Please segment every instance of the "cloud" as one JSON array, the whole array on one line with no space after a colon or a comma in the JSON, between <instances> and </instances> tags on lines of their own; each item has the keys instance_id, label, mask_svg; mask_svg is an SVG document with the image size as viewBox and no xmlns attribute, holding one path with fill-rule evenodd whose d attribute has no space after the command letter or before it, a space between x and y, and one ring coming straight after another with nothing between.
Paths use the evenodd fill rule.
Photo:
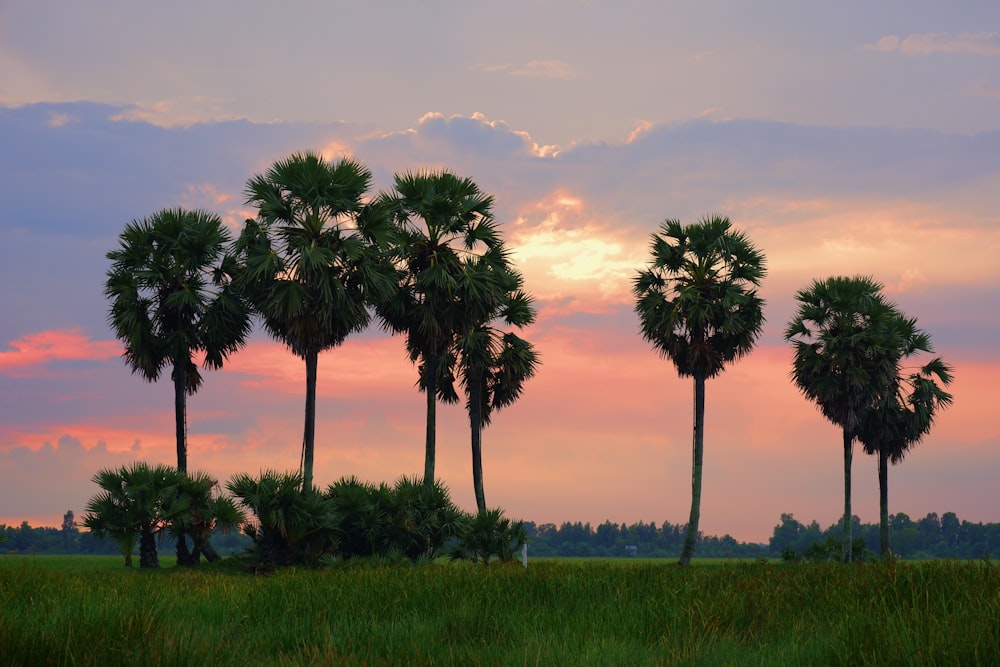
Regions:
<instances>
[{"instance_id":1,"label":"cloud","mask_svg":"<svg viewBox=\"0 0 1000 667\"><path fill-rule=\"evenodd\" d=\"M483 71L503 74L507 76L514 77L552 79L569 79L574 78L574 74L569 64L560 60L532 60L520 65L505 64L479 67Z\"/></svg>"},{"instance_id":2,"label":"cloud","mask_svg":"<svg viewBox=\"0 0 1000 667\"><path fill-rule=\"evenodd\" d=\"M162 100L150 103L136 103L125 108L120 112L109 117L113 121L138 121L165 128L176 127L184 127L199 123L204 123L246 119L246 117L235 114L228 109L232 101L202 97L191 97L168 100Z\"/></svg>"},{"instance_id":3,"label":"cloud","mask_svg":"<svg viewBox=\"0 0 1000 667\"><path fill-rule=\"evenodd\" d=\"M518 266L523 272L530 290L542 299L561 299L569 297L593 307L596 302L620 302L629 296L631 274L643 259L639 247L621 231L616 231L611 221L598 219L600 212L594 205L569 191L564 190L551 193L542 200L526 204L512 223L510 238L512 254Z\"/></svg>"},{"instance_id":4,"label":"cloud","mask_svg":"<svg viewBox=\"0 0 1000 667\"><path fill-rule=\"evenodd\" d=\"M427 140L441 143L456 151L473 151L495 158L513 157L519 155L537 157L547 157L558 153L558 146L539 146L526 131L513 131L506 122L501 120L491 120L483 114L476 112L467 117L457 114L446 117L439 113L427 113L419 119L417 131L407 135L414 141L422 143Z\"/></svg>"},{"instance_id":5,"label":"cloud","mask_svg":"<svg viewBox=\"0 0 1000 667\"><path fill-rule=\"evenodd\" d=\"M899 51L905 54L926 55L938 53L985 55L1000 55L1000 33L992 32L966 33L955 34L943 32L935 33L912 34L902 39L895 35L885 35L873 44L866 45L865 49L883 52Z\"/></svg>"},{"instance_id":6,"label":"cloud","mask_svg":"<svg viewBox=\"0 0 1000 667\"><path fill-rule=\"evenodd\" d=\"M16 377L34 377L52 374L46 367L50 362L82 360L91 361L103 361L121 355L121 345L116 341L92 341L82 334L79 329L37 332L9 342L10 350L0 350L0 374Z\"/></svg>"}]
</instances>

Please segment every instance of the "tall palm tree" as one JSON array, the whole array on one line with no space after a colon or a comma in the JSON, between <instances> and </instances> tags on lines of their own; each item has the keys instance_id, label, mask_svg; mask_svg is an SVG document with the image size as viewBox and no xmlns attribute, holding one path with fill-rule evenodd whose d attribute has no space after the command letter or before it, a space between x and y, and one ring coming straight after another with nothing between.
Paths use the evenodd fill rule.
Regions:
<instances>
[{"instance_id":1,"label":"tall palm tree","mask_svg":"<svg viewBox=\"0 0 1000 667\"><path fill-rule=\"evenodd\" d=\"M220 369L229 356L243 346L250 332L250 318L245 302L232 287L233 262L223 254L231 236L218 216L205 210L163 209L149 217L130 222L119 237L119 247L106 255L113 263L107 274L104 293L110 300L109 322L125 348L123 356L133 372L151 382L157 380L165 367L170 366L174 390L176 454L178 471L187 471L187 395L195 393L201 386L203 379L194 360L194 354L204 353L204 367ZM178 533L177 556L180 563L188 563L189 555L183 533Z\"/></svg>"},{"instance_id":2,"label":"tall palm tree","mask_svg":"<svg viewBox=\"0 0 1000 667\"><path fill-rule=\"evenodd\" d=\"M763 327L763 299L758 296L757 288L766 274L765 258L745 233L734 230L728 217L712 216L685 227L677 220L666 220L652 236L650 247L652 262L633 279L633 289L643 337L659 352L673 362L680 376L694 378L694 411L692 504L680 560L681 565L689 565L698 538L704 441L705 381L723 372L726 364L750 353Z\"/></svg>"},{"instance_id":3,"label":"tall palm tree","mask_svg":"<svg viewBox=\"0 0 1000 667\"><path fill-rule=\"evenodd\" d=\"M447 171L396 174L395 193L385 200L393 207L398 228L400 279L395 296L381 305L380 314L387 329L406 334L406 345L411 361L419 363L419 388L426 393L426 423L424 483L434 484L436 450L436 406L439 399L454 403L458 398L452 387L454 376L454 356L451 352L457 336L494 311L504 292L495 284L509 264L492 215L492 197L482 193L472 180L458 177ZM482 261L467 261L478 256Z\"/></svg>"},{"instance_id":4,"label":"tall palm tree","mask_svg":"<svg viewBox=\"0 0 1000 667\"><path fill-rule=\"evenodd\" d=\"M880 496L880 554L887 557L891 552L890 545L888 505L888 465L900 463L907 452L929 432L937 412L951 404L954 397L941 387L951 384L952 368L937 356L907 375L902 366L903 362L919 352L929 353L933 351L929 334L916 328L916 320L900 317L896 323L899 329L896 371L888 392L878 398L873 409L867 412L859 427L858 437L866 453L878 456L878 472Z\"/></svg>"},{"instance_id":5,"label":"tall palm tree","mask_svg":"<svg viewBox=\"0 0 1000 667\"><path fill-rule=\"evenodd\" d=\"M473 482L477 506L481 513L487 510L484 491L482 463L482 431L491 421L492 412L512 404L520 397L525 382L535 374L538 363L538 356L530 342L524 340L512 332L502 332L491 324L497 319L510 326L521 327L531 324L536 316L531 296L522 290L523 277L512 270L509 274L510 286L505 301L489 319L477 323L456 339L456 349L461 379L466 395L466 406L470 419Z\"/></svg>"},{"instance_id":6,"label":"tall palm tree","mask_svg":"<svg viewBox=\"0 0 1000 667\"><path fill-rule=\"evenodd\" d=\"M881 294L882 285L870 277L838 277L814 281L809 287L795 293L800 308L785 329L785 339L793 344L794 356L791 379L805 396L816 403L824 417L841 428L844 460L844 503L842 556L845 563L852 560L851 470L854 443L862 423L880 395L888 394L895 376L900 347L899 313Z\"/></svg>"},{"instance_id":7,"label":"tall palm tree","mask_svg":"<svg viewBox=\"0 0 1000 667\"><path fill-rule=\"evenodd\" d=\"M258 209L257 219L247 220L235 249L242 268L240 284L270 335L286 344L306 364L306 399L302 454L302 488L312 490L315 432L318 353L341 344L352 333L360 331L370 322L369 306L388 297L395 285L394 272L382 252L394 232L391 219L363 201L371 181L370 170L349 157L331 162L314 153L296 153L274 163L265 174L253 176L246 185L247 202Z\"/></svg>"},{"instance_id":8,"label":"tall palm tree","mask_svg":"<svg viewBox=\"0 0 1000 667\"><path fill-rule=\"evenodd\" d=\"M106 255L113 263L107 274L104 294L111 300L109 322L124 346L123 357L134 373L151 382L157 380L165 367L170 366L174 390L177 469L187 471L186 396L199 390L203 379L194 360L195 353L205 353L204 367L214 369L221 368L229 355L243 346L250 331L250 317L243 301L233 288L231 280L232 263L224 258L225 247L230 241L229 233L217 215L200 210L190 211L178 208L162 210L149 217L130 222L119 237L119 247Z\"/></svg>"}]
</instances>

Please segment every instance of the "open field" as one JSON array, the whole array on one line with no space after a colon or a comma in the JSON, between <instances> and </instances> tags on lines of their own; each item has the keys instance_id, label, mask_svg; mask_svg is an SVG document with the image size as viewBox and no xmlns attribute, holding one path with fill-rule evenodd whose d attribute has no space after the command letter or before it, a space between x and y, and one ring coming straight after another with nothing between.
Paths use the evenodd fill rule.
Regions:
<instances>
[{"instance_id":1,"label":"open field","mask_svg":"<svg viewBox=\"0 0 1000 667\"><path fill-rule=\"evenodd\" d=\"M733 562L678 568L672 561L627 563L536 561L526 570L519 566L436 564L420 567L342 567L319 570L292 569L255 577L230 564L191 571L172 568L150 571L123 569L120 557L0 557L0 663L7 665L442 665L993 665L1000 661L1000 568L985 562L870 563L851 566Z\"/></svg>"}]
</instances>

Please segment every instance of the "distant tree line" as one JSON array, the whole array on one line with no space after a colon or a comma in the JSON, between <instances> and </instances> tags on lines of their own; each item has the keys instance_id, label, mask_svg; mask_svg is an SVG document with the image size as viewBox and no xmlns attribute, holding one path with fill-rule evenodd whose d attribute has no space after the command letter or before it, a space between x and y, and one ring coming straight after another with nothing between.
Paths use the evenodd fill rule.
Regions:
<instances>
[{"instance_id":1,"label":"distant tree line","mask_svg":"<svg viewBox=\"0 0 1000 667\"><path fill-rule=\"evenodd\" d=\"M0 523L0 554L37 554L120 555L120 550L117 544L111 541L99 538L89 531L81 531L72 511L67 511L61 527L32 527L28 521L22 521L20 525L8 525ZM229 555L241 552L252 543L248 537L235 531L225 534L220 531L213 535L213 543L220 555ZM170 535L164 535L158 546L166 552L175 549L175 541Z\"/></svg>"},{"instance_id":2,"label":"distant tree line","mask_svg":"<svg viewBox=\"0 0 1000 667\"><path fill-rule=\"evenodd\" d=\"M539 523L526 521L523 525L528 538L530 555L534 557L592 557L611 558L636 556L647 558L677 558L682 550L686 524L643 522L629 524L606 521L594 527L590 522ZM939 515L933 512L916 521L904 513L891 514L889 521L894 553L897 557L912 559L952 558L977 559L1000 553L1000 523L976 523L960 519L953 511ZM728 534L720 537L698 534L698 556L724 558L780 557L792 553L801 556L812 546L825 544L832 538L839 544L842 528L839 521L823 529L816 520L804 525L790 513L784 513L767 544L740 542ZM68 511L62 527L32 527L26 520L19 525L0 524L0 554L97 554L120 555L117 545L80 531L73 520L73 513ZM252 540L244 534L215 532L211 539L221 555L236 554L252 546ZM855 515L851 532L873 553L878 552L880 542L879 523L863 523ZM166 534L158 548L169 553L174 547L174 540Z\"/></svg>"},{"instance_id":3,"label":"distant tree line","mask_svg":"<svg viewBox=\"0 0 1000 667\"><path fill-rule=\"evenodd\" d=\"M678 558L682 550L687 526L683 524L640 522L628 525L606 521L596 527L589 523L565 522L560 525L525 522L530 554L540 557L648 557ZM904 513L890 514L889 523L894 555L901 558L920 559L942 558L979 559L1000 552L1000 523L976 523L960 520L953 511L941 515L930 513L922 519L914 520ZM697 549L699 556L725 558L800 556L833 542L839 555L842 527L839 521L823 529L816 521L806 524L797 521L790 512L782 515L767 544L740 542L728 534L720 537L698 534ZM880 547L880 523L864 524L855 516L852 523L852 535L872 554L878 554Z\"/></svg>"}]
</instances>

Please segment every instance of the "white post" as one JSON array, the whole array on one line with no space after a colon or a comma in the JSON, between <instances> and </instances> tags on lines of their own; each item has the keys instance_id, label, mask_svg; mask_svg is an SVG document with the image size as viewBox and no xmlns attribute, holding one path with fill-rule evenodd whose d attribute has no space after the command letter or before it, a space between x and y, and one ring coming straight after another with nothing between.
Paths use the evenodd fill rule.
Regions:
<instances>
[{"instance_id":1,"label":"white post","mask_svg":"<svg viewBox=\"0 0 1000 667\"><path fill-rule=\"evenodd\" d=\"M528 567L527 543L526 540L522 546L522 564L524 568Z\"/></svg>"}]
</instances>

